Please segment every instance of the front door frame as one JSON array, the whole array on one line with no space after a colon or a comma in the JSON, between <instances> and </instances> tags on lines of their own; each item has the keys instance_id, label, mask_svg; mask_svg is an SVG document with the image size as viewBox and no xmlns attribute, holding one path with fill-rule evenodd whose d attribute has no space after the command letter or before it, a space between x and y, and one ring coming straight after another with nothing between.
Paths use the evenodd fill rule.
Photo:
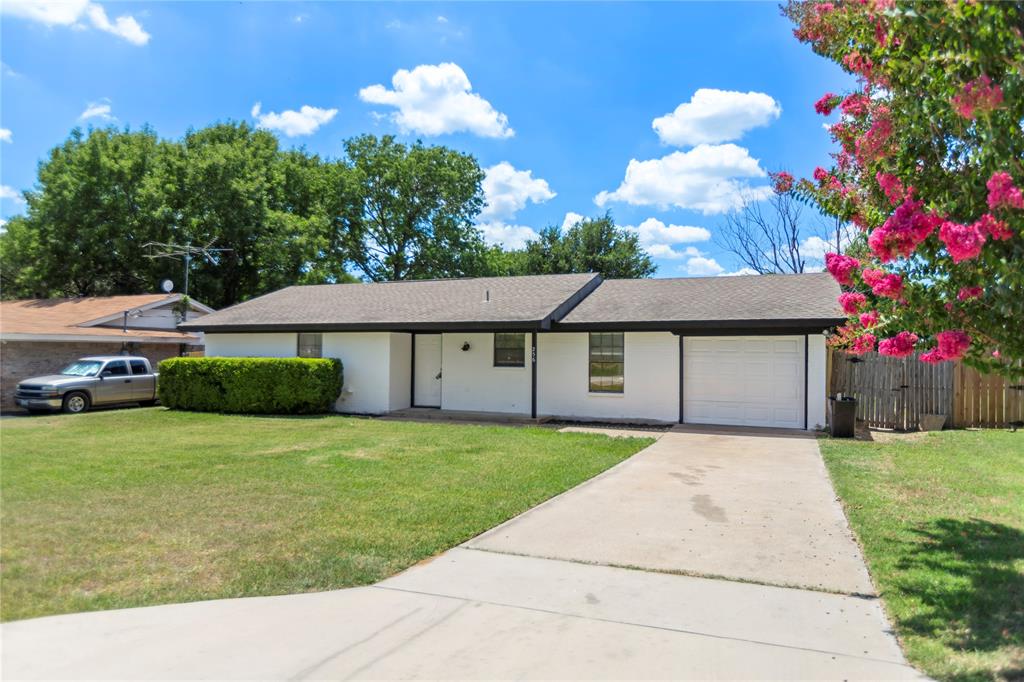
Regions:
<instances>
[{"instance_id":1,"label":"front door frame","mask_svg":"<svg viewBox=\"0 0 1024 682\"><path fill-rule=\"evenodd\" d=\"M416 340L417 336L436 336L441 339L440 350L443 359L443 333L439 332L422 333L412 332L411 337L410 394L410 406L416 408L441 409L440 399L438 405L418 405L416 401ZM443 391L443 373L442 375L442 393ZM443 366L441 371L443 372Z\"/></svg>"}]
</instances>

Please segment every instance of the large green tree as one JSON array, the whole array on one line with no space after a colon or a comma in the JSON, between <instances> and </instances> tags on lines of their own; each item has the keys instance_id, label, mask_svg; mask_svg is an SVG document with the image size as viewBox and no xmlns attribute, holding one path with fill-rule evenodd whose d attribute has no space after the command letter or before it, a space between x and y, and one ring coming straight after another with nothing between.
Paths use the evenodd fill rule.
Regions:
<instances>
[{"instance_id":1,"label":"large green tree","mask_svg":"<svg viewBox=\"0 0 1024 682\"><path fill-rule=\"evenodd\" d=\"M542 231L538 239L529 241L522 251L490 254L491 271L501 274L550 274L596 272L607 278L641 278L653 275L657 267L641 246L637 235L616 225L610 213L601 216L582 220L564 232L557 226L549 226Z\"/></svg>"},{"instance_id":2,"label":"large green tree","mask_svg":"<svg viewBox=\"0 0 1024 682\"><path fill-rule=\"evenodd\" d=\"M348 244L351 261L370 281L377 281L477 275L484 266L484 246L481 235L473 222L483 205L482 181L484 173L472 156L445 147L398 143L392 136L363 135L346 141L344 165L337 179L341 187L337 226Z\"/></svg>"},{"instance_id":3,"label":"large green tree","mask_svg":"<svg viewBox=\"0 0 1024 682\"><path fill-rule=\"evenodd\" d=\"M40 164L36 189L26 193L27 216L12 220L0 241L5 296L92 295L141 291L150 288L155 265L142 257L142 243L166 236L152 209L158 201L151 181L154 169L166 150L153 131L147 128L135 132L110 129L92 130L87 136L77 129Z\"/></svg>"}]
</instances>

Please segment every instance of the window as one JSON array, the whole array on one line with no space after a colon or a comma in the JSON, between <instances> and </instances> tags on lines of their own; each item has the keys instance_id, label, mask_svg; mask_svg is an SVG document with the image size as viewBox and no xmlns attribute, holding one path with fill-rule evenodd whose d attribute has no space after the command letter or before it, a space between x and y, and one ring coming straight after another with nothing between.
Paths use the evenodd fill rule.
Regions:
<instances>
[{"instance_id":1,"label":"window","mask_svg":"<svg viewBox=\"0 0 1024 682\"><path fill-rule=\"evenodd\" d=\"M624 335L620 332L597 332L589 334L589 392L606 393L624 393Z\"/></svg>"},{"instance_id":2,"label":"window","mask_svg":"<svg viewBox=\"0 0 1024 682\"><path fill-rule=\"evenodd\" d=\"M494 333L494 367L525 367L525 333Z\"/></svg>"},{"instance_id":3,"label":"window","mask_svg":"<svg viewBox=\"0 0 1024 682\"><path fill-rule=\"evenodd\" d=\"M116 376L124 376L129 374L127 364L124 360L117 360L115 361L111 361L106 364L103 370L102 374Z\"/></svg>"},{"instance_id":4,"label":"window","mask_svg":"<svg viewBox=\"0 0 1024 682\"><path fill-rule=\"evenodd\" d=\"M298 341L297 356L303 358L322 358L322 334L318 333L298 333Z\"/></svg>"},{"instance_id":5,"label":"window","mask_svg":"<svg viewBox=\"0 0 1024 682\"><path fill-rule=\"evenodd\" d=\"M130 360L131 373L134 375L143 375L147 373L147 369L145 361L141 360Z\"/></svg>"}]
</instances>

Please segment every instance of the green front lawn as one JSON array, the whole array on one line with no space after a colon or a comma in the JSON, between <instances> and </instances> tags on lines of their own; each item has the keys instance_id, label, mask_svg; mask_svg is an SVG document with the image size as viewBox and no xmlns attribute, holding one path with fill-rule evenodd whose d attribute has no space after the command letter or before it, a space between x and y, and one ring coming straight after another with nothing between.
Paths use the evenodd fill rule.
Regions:
<instances>
[{"instance_id":1,"label":"green front lawn","mask_svg":"<svg viewBox=\"0 0 1024 682\"><path fill-rule=\"evenodd\" d=\"M285 418L232 416L178 412L152 408L5 420L0 425L0 520L2 524L0 618L10 620L59 613L219 598L321 590L372 583L451 547L603 471L649 444L651 439L613 439L602 435L558 432L548 429L409 423L332 416Z\"/></svg>"},{"instance_id":2,"label":"green front lawn","mask_svg":"<svg viewBox=\"0 0 1024 682\"><path fill-rule=\"evenodd\" d=\"M986 431L951 431L889 438L884 442L821 440L821 449L853 527L862 544L872 573L910 661L928 674L943 680L1024 679L1024 432Z\"/></svg>"}]
</instances>

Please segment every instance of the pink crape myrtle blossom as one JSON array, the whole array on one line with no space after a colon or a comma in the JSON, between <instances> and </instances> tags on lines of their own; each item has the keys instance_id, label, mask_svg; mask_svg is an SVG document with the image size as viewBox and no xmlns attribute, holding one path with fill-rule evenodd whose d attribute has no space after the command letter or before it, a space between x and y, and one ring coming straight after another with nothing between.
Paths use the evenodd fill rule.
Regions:
<instances>
[{"instance_id":1,"label":"pink crape myrtle blossom","mask_svg":"<svg viewBox=\"0 0 1024 682\"><path fill-rule=\"evenodd\" d=\"M951 98L951 102L955 111L961 116L967 119L974 119L978 113L987 113L999 108L1003 101L1003 93L999 85L993 84L986 74L963 85L961 92Z\"/></svg>"},{"instance_id":2,"label":"pink crape myrtle blossom","mask_svg":"<svg viewBox=\"0 0 1024 682\"><path fill-rule=\"evenodd\" d=\"M905 357L913 353L915 344L919 337L914 333L907 331L901 331L894 337L883 339L878 342L878 351L880 354L894 357Z\"/></svg>"},{"instance_id":3,"label":"pink crape myrtle blossom","mask_svg":"<svg viewBox=\"0 0 1024 682\"><path fill-rule=\"evenodd\" d=\"M946 361L938 349L934 349L919 356L920 361L931 364L937 364Z\"/></svg>"},{"instance_id":4,"label":"pink crape myrtle blossom","mask_svg":"<svg viewBox=\"0 0 1024 682\"><path fill-rule=\"evenodd\" d=\"M983 287L979 286L972 287L964 287L960 289L957 295L957 299L962 302L982 297L984 292Z\"/></svg>"},{"instance_id":5,"label":"pink crape myrtle blossom","mask_svg":"<svg viewBox=\"0 0 1024 682\"><path fill-rule=\"evenodd\" d=\"M855 314L866 302L866 295L859 293L846 292L841 294L838 298L840 304L845 313L849 315Z\"/></svg>"},{"instance_id":6,"label":"pink crape myrtle blossom","mask_svg":"<svg viewBox=\"0 0 1024 682\"><path fill-rule=\"evenodd\" d=\"M839 122L829 127L829 132L833 139L840 143L844 153L850 154L854 153L856 146L856 137L857 131L856 127L844 122Z\"/></svg>"},{"instance_id":7,"label":"pink crape myrtle blossom","mask_svg":"<svg viewBox=\"0 0 1024 682\"><path fill-rule=\"evenodd\" d=\"M971 342L971 337L965 332L961 330L947 330L936 334L937 350L945 360L957 360L961 358L969 347Z\"/></svg>"},{"instance_id":8,"label":"pink crape myrtle blossom","mask_svg":"<svg viewBox=\"0 0 1024 682\"><path fill-rule=\"evenodd\" d=\"M896 300L898 300L902 294L904 288L902 277L896 274L888 274L883 271L874 269L865 269L862 273L862 277L865 283L871 287L874 294Z\"/></svg>"},{"instance_id":9,"label":"pink crape myrtle blossom","mask_svg":"<svg viewBox=\"0 0 1024 682\"><path fill-rule=\"evenodd\" d=\"M917 201L907 198L880 227L876 228L869 236L868 245L874 255L883 263L891 261L898 257L907 257L934 231L941 221L940 217L933 213L922 211L923 201Z\"/></svg>"},{"instance_id":10,"label":"pink crape myrtle blossom","mask_svg":"<svg viewBox=\"0 0 1024 682\"><path fill-rule=\"evenodd\" d=\"M818 166L813 172L813 178L820 184L824 184L831 176L825 168Z\"/></svg>"},{"instance_id":11,"label":"pink crape myrtle blossom","mask_svg":"<svg viewBox=\"0 0 1024 682\"><path fill-rule=\"evenodd\" d=\"M826 92L820 99L815 102L814 107L815 112L825 116L830 115L839 102L839 97L831 92Z\"/></svg>"},{"instance_id":12,"label":"pink crape myrtle blossom","mask_svg":"<svg viewBox=\"0 0 1024 682\"><path fill-rule=\"evenodd\" d=\"M856 258L834 253L827 253L824 260L826 268L839 284L849 286L853 284L852 274L856 269L860 267L860 262Z\"/></svg>"},{"instance_id":13,"label":"pink crape myrtle blossom","mask_svg":"<svg viewBox=\"0 0 1024 682\"><path fill-rule=\"evenodd\" d=\"M874 350L876 338L872 333L864 333L856 338L852 343L850 348L850 352L857 355L861 355Z\"/></svg>"},{"instance_id":14,"label":"pink crape myrtle blossom","mask_svg":"<svg viewBox=\"0 0 1024 682\"><path fill-rule=\"evenodd\" d=\"M901 203L908 194L900 180L895 175L884 173L879 171L876 175L876 180L890 202L894 205Z\"/></svg>"},{"instance_id":15,"label":"pink crape myrtle blossom","mask_svg":"<svg viewBox=\"0 0 1024 682\"><path fill-rule=\"evenodd\" d=\"M862 94L854 93L844 98L840 104L840 108L843 114L853 117L857 117L866 114L869 110L870 98Z\"/></svg>"},{"instance_id":16,"label":"pink crape myrtle blossom","mask_svg":"<svg viewBox=\"0 0 1024 682\"><path fill-rule=\"evenodd\" d=\"M994 210L1001 207L1020 209L1024 208L1024 196L1019 188L1015 186L1012 176L1006 172L1001 171L993 174L985 185L989 191L987 199L990 209Z\"/></svg>"},{"instance_id":17,"label":"pink crape myrtle blossom","mask_svg":"<svg viewBox=\"0 0 1024 682\"><path fill-rule=\"evenodd\" d=\"M771 179L773 183L773 190L779 194L784 194L792 190L794 183L794 178L792 174L784 171L770 174Z\"/></svg>"},{"instance_id":18,"label":"pink crape myrtle blossom","mask_svg":"<svg viewBox=\"0 0 1024 682\"><path fill-rule=\"evenodd\" d=\"M986 237L976 224L968 225L961 224L950 221L944 221L941 226L939 232L939 237L943 242L955 263L976 258L981 253Z\"/></svg>"},{"instance_id":19,"label":"pink crape myrtle blossom","mask_svg":"<svg viewBox=\"0 0 1024 682\"><path fill-rule=\"evenodd\" d=\"M864 56L858 51L853 51L845 56L842 60L843 65L851 72L861 75L867 80L871 80L874 65L870 57Z\"/></svg>"},{"instance_id":20,"label":"pink crape myrtle blossom","mask_svg":"<svg viewBox=\"0 0 1024 682\"><path fill-rule=\"evenodd\" d=\"M893 125L888 116L887 110L883 107L879 107L879 115L874 121L871 126L855 143L856 157L863 167L871 163L886 157L890 151L890 141L894 131Z\"/></svg>"},{"instance_id":21,"label":"pink crape myrtle blossom","mask_svg":"<svg viewBox=\"0 0 1024 682\"><path fill-rule=\"evenodd\" d=\"M995 240L1006 240L1011 239L1014 233L1005 221L998 220L990 214L983 214L974 224L975 227L988 236Z\"/></svg>"},{"instance_id":22,"label":"pink crape myrtle blossom","mask_svg":"<svg viewBox=\"0 0 1024 682\"><path fill-rule=\"evenodd\" d=\"M878 311L871 311L860 314L859 319L861 325L865 328L872 328L878 324L880 317Z\"/></svg>"}]
</instances>

